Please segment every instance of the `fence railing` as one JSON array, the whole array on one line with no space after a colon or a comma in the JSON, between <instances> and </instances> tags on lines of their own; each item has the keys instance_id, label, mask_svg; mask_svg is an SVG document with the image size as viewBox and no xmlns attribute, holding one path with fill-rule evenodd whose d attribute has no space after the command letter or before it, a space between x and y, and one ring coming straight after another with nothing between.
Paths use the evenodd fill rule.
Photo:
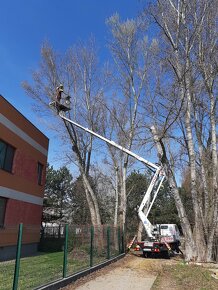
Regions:
<instances>
[{"instance_id":1,"label":"fence railing","mask_svg":"<svg viewBox=\"0 0 218 290\"><path fill-rule=\"evenodd\" d=\"M0 290L34 289L55 281L72 275L78 272L92 267L117 256L124 252L124 235L120 228L107 225L96 227L88 225L63 225L52 227L44 227L41 231L41 236L37 252L32 256L26 257L22 254L24 249L28 245L23 238L36 233L30 226L27 227L20 224L17 230L17 241L16 258L15 260L0 262Z\"/></svg>"}]
</instances>

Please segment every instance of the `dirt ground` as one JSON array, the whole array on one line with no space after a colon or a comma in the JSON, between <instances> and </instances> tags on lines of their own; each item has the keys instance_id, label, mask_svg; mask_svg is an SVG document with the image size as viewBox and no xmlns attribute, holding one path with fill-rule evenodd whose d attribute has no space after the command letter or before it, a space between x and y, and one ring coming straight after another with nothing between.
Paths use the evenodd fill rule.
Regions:
<instances>
[{"instance_id":1,"label":"dirt ground","mask_svg":"<svg viewBox=\"0 0 218 290\"><path fill-rule=\"evenodd\" d=\"M145 259L142 254L137 252L128 254L122 259L104 268L89 275L78 280L72 284L62 289L65 290L84 290L88 289L93 290L133 290L150 290L158 274L161 270L164 265L172 265L178 262L174 260L156 259Z\"/></svg>"},{"instance_id":2,"label":"dirt ground","mask_svg":"<svg viewBox=\"0 0 218 290\"><path fill-rule=\"evenodd\" d=\"M182 290L186 289L199 290L218 290L218 264L200 265L192 264L188 264L183 261L181 257L177 256L170 259L161 259L155 258L151 259L147 259L143 257L141 252L131 252L122 259L102 269L82 278L62 289L63 290L141 290L159 290L163 289L172 290Z\"/></svg>"},{"instance_id":3,"label":"dirt ground","mask_svg":"<svg viewBox=\"0 0 218 290\"><path fill-rule=\"evenodd\" d=\"M162 268L157 277L152 287L152 290L159 290L163 289L172 290L182 290L186 289L199 290L218 290L218 264L210 263L204 263L200 264L192 263L185 263L182 259L174 265L168 265Z\"/></svg>"}]
</instances>

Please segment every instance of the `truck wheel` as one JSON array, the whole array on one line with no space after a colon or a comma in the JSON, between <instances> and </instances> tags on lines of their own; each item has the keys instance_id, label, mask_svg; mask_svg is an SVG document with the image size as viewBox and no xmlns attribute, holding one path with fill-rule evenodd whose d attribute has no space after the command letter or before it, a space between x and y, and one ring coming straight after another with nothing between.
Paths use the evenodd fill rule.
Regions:
<instances>
[{"instance_id":1,"label":"truck wheel","mask_svg":"<svg viewBox=\"0 0 218 290\"><path fill-rule=\"evenodd\" d=\"M143 251L143 257L146 258L150 258L151 257L151 253Z\"/></svg>"},{"instance_id":2,"label":"truck wheel","mask_svg":"<svg viewBox=\"0 0 218 290\"><path fill-rule=\"evenodd\" d=\"M168 259L170 259L170 255L169 251L164 251L163 254L163 258Z\"/></svg>"},{"instance_id":3,"label":"truck wheel","mask_svg":"<svg viewBox=\"0 0 218 290\"><path fill-rule=\"evenodd\" d=\"M146 258L147 258L147 253L143 251L143 257Z\"/></svg>"}]
</instances>

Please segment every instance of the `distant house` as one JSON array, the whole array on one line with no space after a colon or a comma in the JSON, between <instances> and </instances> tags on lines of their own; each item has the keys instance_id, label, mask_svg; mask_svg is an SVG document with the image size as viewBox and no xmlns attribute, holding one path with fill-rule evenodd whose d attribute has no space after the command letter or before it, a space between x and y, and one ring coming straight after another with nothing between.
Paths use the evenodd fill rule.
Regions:
<instances>
[{"instance_id":1,"label":"distant house","mask_svg":"<svg viewBox=\"0 0 218 290\"><path fill-rule=\"evenodd\" d=\"M20 113L4 98L0 94L0 260L13 258L15 254L17 238L17 229L19 223L23 223L24 227L22 253L29 254L36 251L40 236L40 231L44 190L46 168L49 139Z\"/></svg>"}]
</instances>

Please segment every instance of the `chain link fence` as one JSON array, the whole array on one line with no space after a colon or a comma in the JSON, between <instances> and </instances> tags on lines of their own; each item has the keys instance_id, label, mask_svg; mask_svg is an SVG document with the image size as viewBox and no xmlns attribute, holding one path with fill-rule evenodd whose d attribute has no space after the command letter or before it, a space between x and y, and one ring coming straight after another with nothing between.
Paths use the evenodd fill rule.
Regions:
<instances>
[{"instance_id":1,"label":"chain link fence","mask_svg":"<svg viewBox=\"0 0 218 290\"><path fill-rule=\"evenodd\" d=\"M8 261L0 261L0 290L14 290L18 289L23 290L30 289L34 289L60 279L65 278L78 272L92 267L119 255L124 252L124 241L123 234L120 229L112 226L106 225L95 227L88 225L62 225L51 227L45 227L40 230L33 226L25 226L21 225L16 227L5 229L4 233L0 229L0 238L4 237L8 242L12 236L16 236L16 242L10 241L16 245L16 259ZM26 245L26 240L35 240L38 236L40 240L37 251L31 256L25 258L23 250Z\"/></svg>"}]
</instances>

